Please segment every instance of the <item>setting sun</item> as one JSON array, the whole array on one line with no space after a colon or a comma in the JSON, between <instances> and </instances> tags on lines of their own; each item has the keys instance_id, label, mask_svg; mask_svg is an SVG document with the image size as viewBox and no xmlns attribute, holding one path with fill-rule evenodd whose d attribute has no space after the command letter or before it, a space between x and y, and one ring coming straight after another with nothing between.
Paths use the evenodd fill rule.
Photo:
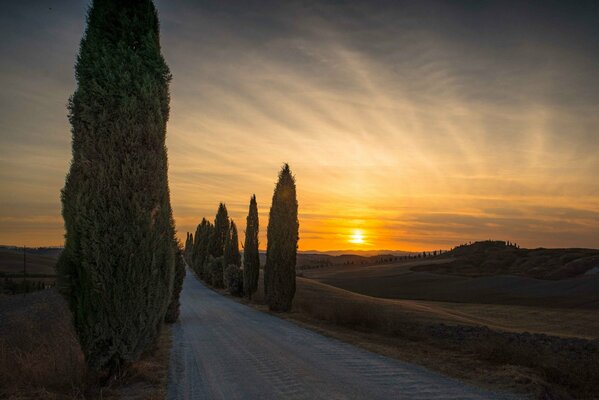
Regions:
<instances>
[{"instance_id":1,"label":"setting sun","mask_svg":"<svg viewBox=\"0 0 599 400\"><path fill-rule=\"evenodd\" d=\"M117 398L218 399L442 398L483 399L550 398L599 400L599 94L599 1L288 0L242 1L202 0L0 0L0 205L0 398L71 398L76 393ZM49 350L40 357L40 343Z\"/></svg>"},{"instance_id":2,"label":"setting sun","mask_svg":"<svg viewBox=\"0 0 599 400\"><path fill-rule=\"evenodd\" d=\"M349 241L349 243L358 244L363 244L365 243L364 239L364 235L362 230L354 230Z\"/></svg>"}]
</instances>

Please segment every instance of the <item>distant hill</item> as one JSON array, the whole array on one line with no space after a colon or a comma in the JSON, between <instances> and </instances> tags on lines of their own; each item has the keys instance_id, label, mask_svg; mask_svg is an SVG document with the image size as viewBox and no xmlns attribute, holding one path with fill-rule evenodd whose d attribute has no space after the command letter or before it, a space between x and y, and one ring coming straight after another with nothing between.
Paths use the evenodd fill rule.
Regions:
<instances>
[{"instance_id":1,"label":"distant hill","mask_svg":"<svg viewBox=\"0 0 599 400\"><path fill-rule=\"evenodd\" d=\"M431 264L412 267L412 271L425 271L472 277L503 275L512 275L540 279L557 280L595 273L599 268L599 250L575 248L567 249L547 249L543 248L531 249L520 248L502 241L483 241L465 245L459 246L441 255L442 258L454 258L450 262L442 264Z\"/></svg>"},{"instance_id":2,"label":"distant hill","mask_svg":"<svg viewBox=\"0 0 599 400\"><path fill-rule=\"evenodd\" d=\"M351 264L340 264L323 268L297 269L301 276L357 293L380 298L420 300L459 303L515 305L560 308L599 309L599 250L585 249L522 249L499 242L480 242L458 248L435 256L404 258L387 263L363 265Z\"/></svg>"},{"instance_id":3,"label":"distant hill","mask_svg":"<svg viewBox=\"0 0 599 400\"><path fill-rule=\"evenodd\" d=\"M349 255L355 255L367 257L386 255L401 256L405 255L414 254L413 252L404 251L400 250L329 250L325 251L309 250L304 251L299 251L298 254L321 254L334 256Z\"/></svg>"},{"instance_id":4,"label":"distant hill","mask_svg":"<svg viewBox=\"0 0 599 400\"><path fill-rule=\"evenodd\" d=\"M298 252L297 259L296 268L300 270L325 267L340 265L371 265L385 263L389 263L398 261L400 256L407 255L413 253L395 251L397 252L386 254L367 255L349 254L341 254L337 255L326 252ZM261 265L264 265L266 261L266 252L260 252L260 257Z\"/></svg>"}]
</instances>

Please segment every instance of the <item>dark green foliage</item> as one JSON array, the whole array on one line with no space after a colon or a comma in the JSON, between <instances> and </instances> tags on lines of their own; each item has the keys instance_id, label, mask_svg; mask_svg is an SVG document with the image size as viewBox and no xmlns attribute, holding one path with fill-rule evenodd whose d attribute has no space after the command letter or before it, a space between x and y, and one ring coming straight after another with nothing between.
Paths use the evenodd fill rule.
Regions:
<instances>
[{"instance_id":1,"label":"dark green foliage","mask_svg":"<svg viewBox=\"0 0 599 400\"><path fill-rule=\"evenodd\" d=\"M205 266L208 260L208 253L210 241L212 236L213 228L212 224L204 218L203 218L196 231L192 255L192 268L200 278L205 279Z\"/></svg>"},{"instance_id":2,"label":"dark green foliage","mask_svg":"<svg viewBox=\"0 0 599 400\"><path fill-rule=\"evenodd\" d=\"M179 316L180 300L180 296L186 271L185 270L185 261L183 257L183 251L178 242L175 242L175 252L176 256L175 261L175 273L171 298L165 317L165 323L172 323L176 322Z\"/></svg>"},{"instance_id":3,"label":"dark green foliage","mask_svg":"<svg viewBox=\"0 0 599 400\"><path fill-rule=\"evenodd\" d=\"M240 268L241 264L241 256L239 250L237 229L235 223L231 221L229 232L226 239L224 250L224 266L234 265Z\"/></svg>"},{"instance_id":4,"label":"dark green foliage","mask_svg":"<svg viewBox=\"0 0 599 400\"><path fill-rule=\"evenodd\" d=\"M240 267L231 264L226 267L224 271L224 283L226 288L231 295L240 297L243 296L243 275Z\"/></svg>"},{"instance_id":5,"label":"dark green foliage","mask_svg":"<svg viewBox=\"0 0 599 400\"><path fill-rule=\"evenodd\" d=\"M193 234L188 232L187 231L186 243L185 241L184 258L186 263L190 266L192 265L193 245L194 243L193 238Z\"/></svg>"},{"instance_id":6,"label":"dark green foliage","mask_svg":"<svg viewBox=\"0 0 599 400\"><path fill-rule=\"evenodd\" d=\"M202 267L201 274L198 274L201 280L202 279L207 285L212 285L212 277L210 269L212 258L209 257L209 258L206 262Z\"/></svg>"},{"instance_id":7,"label":"dark green foliage","mask_svg":"<svg viewBox=\"0 0 599 400\"><path fill-rule=\"evenodd\" d=\"M299 237L298 205L296 195L295 179L291 173L289 166L285 164L279 174L279 178L274 191L267 232L267 256L265 268L265 293L270 310L281 312L290 310L296 287L295 282L296 276L295 272L297 252L297 245Z\"/></svg>"},{"instance_id":8,"label":"dark green foliage","mask_svg":"<svg viewBox=\"0 0 599 400\"><path fill-rule=\"evenodd\" d=\"M86 33L82 40L76 66L77 88L69 102L69 119L72 126L72 161L62 194L63 214L66 232L65 248L57 265L61 289L69 300L77 333L88 364L93 369L110 368L112 372L125 362L133 361L156 340L171 297L175 259L172 242L174 235L168 186L165 138L169 107L169 70L160 52L158 20L156 11L151 0L125 1L95 0L89 10Z\"/></svg>"},{"instance_id":9,"label":"dark green foliage","mask_svg":"<svg viewBox=\"0 0 599 400\"><path fill-rule=\"evenodd\" d=\"M209 250L209 255L216 258L223 256L225 243L227 236L229 232L229 222L228 213L226 207L223 203L220 203L218 209L215 219L214 225L214 229L212 235L210 239Z\"/></svg>"},{"instance_id":10,"label":"dark green foliage","mask_svg":"<svg viewBox=\"0 0 599 400\"><path fill-rule=\"evenodd\" d=\"M246 227L244 247L243 268L243 273L244 293L251 299L252 294L256 292L258 284L260 264L259 255L259 241L258 237L259 227L259 222L256 198L254 194L250 199L249 211L246 222Z\"/></svg>"},{"instance_id":11,"label":"dark green foliage","mask_svg":"<svg viewBox=\"0 0 599 400\"><path fill-rule=\"evenodd\" d=\"M230 228L225 241L223 260L225 268L224 269L224 283L225 287L232 295L239 296L243 296L243 276L240 268L241 264L241 256L239 250L237 229L235 223L231 220Z\"/></svg>"},{"instance_id":12,"label":"dark green foliage","mask_svg":"<svg viewBox=\"0 0 599 400\"><path fill-rule=\"evenodd\" d=\"M223 262L223 256L216 258L211 258L208 262L206 268L205 274L207 282L216 288L224 288L224 279L223 275L224 271Z\"/></svg>"}]
</instances>

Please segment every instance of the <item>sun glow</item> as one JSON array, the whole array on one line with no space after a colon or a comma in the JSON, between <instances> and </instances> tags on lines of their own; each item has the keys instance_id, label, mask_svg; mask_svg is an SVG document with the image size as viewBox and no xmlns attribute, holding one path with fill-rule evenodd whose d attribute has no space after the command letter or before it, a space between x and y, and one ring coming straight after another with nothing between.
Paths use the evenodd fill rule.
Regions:
<instances>
[{"instance_id":1,"label":"sun glow","mask_svg":"<svg viewBox=\"0 0 599 400\"><path fill-rule=\"evenodd\" d=\"M356 244L363 244L365 243L363 231L358 229L356 230L354 230L349 241L349 243Z\"/></svg>"}]
</instances>

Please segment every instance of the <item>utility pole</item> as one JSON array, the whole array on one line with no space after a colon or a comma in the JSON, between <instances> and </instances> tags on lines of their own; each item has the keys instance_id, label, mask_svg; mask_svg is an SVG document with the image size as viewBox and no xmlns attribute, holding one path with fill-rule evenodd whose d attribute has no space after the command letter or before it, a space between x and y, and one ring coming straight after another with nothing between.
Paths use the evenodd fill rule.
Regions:
<instances>
[{"instance_id":1,"label":"utility pole","mask_svg":"<svg viewBox=\"0 0 599 400\"><path fill-rule=\"evenodd\" d=\"M23 293L25 296L26 292L26 273L27 275L26 268L26 246L23 246Z\"/></svg>"}]
</instances>

